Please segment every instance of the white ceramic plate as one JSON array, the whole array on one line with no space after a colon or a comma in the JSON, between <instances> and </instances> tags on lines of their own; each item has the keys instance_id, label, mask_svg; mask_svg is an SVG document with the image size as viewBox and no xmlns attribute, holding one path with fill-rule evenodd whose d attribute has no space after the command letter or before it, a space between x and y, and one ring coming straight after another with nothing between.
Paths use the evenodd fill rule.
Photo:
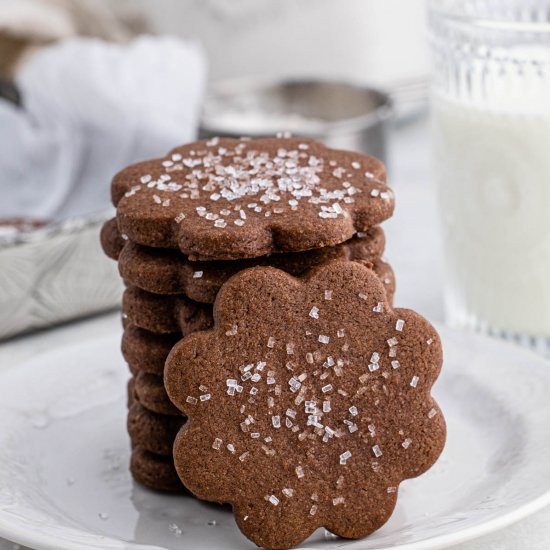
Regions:
<instances>
[{"instance_id":1,"label":"white ceramic plate","mask_svg":"<svg viewBox=\"0 0 550 550\"><path fill-rule=\"evenodd\" d=\"M133 484L127 471L128 443L125 431L125 381L128 373L119 355L119 333L84 344L64 347L0 373L0 536L40 550L120 549L131 550L173 549L181 550L253 548L251 544L239 533L229 511L185 497L160 496ZM444 370L434 392L448 420L448 444L437 466L419 479L403 482L396 511L386 526L365 540L344 541L320 531L304 544L304 548L363 550L385 549L424 550L447 547L510 524L550 503L550 401L550 364L528 352L500 342L442 329L446 358Z\"/></svg>"}]
</instances>

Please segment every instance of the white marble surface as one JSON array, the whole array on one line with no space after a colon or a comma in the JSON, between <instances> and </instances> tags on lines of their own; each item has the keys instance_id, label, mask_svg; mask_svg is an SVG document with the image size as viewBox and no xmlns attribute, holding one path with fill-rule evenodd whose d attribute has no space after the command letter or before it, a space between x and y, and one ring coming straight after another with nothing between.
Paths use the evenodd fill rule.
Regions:
<instances>
[{"instance_id":1,"label":"white marble surface","mask_svg":"<svg viewBox=\"0 0 550 550\"><path fill-rule=\"evenodd\" d=\"M395 217L386 225L387 255L397 274L398 290L396 301L397 305L413 308L432 320L439 321L443 319L441 246L437 224L435 195L430 172L430 153L427 121L423 119L398 129L394 135L391 164L392 183L397 196L397 206ZM16 368L17 364L38 353L55 347L60 343L77 338L82 341L111 332L117 323L116 315L111 314L79 322L31 335L21 337L0 345L0 368ZM496 533L471 542L454 547L454 550L547 550L550 546L550 509L545 509L529 518ZM13 550L22 548L6 541L0 541L0 550Z\"/></svg>"}]
</instances>

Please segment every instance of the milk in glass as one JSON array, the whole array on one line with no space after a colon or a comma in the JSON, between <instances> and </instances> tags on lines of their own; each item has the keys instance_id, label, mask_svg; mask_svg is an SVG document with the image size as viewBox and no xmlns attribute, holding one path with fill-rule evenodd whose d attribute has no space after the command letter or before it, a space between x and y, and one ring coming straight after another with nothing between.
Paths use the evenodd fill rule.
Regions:
<instances>
[{"instance_id":1,"label":"milk in glass","mask_svg":"<svg viewBox=\"0 0 550 550\"><path fill-rule=\"evenodd\" d=\"M446 261L447 309L452 324L519 333L536 336L550 336L550 116L493 112L458 104L439 98L433 104L434 145Z\"/></svg>"},{"instance_id":2,"label":"milk in glass","mask_svg":"<svg viewBox=\"0 0 550 550\"><path fill-rule=\"evenodd\" d=\"M430 35L434 70L432 102L433 143L446 269L446 308L448 321L454 326L475 328L530 344L550 353L550 0L501 0L497 2L481 0L430 0Z\"/></svg>"}]
</instances>

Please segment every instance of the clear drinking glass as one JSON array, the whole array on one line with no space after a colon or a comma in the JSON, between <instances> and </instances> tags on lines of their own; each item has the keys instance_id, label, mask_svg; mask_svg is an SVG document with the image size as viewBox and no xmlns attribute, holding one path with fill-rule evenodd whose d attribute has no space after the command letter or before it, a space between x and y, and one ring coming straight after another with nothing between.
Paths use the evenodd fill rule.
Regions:
<instances>
[{"instance_id":1,"label":"clear drinking glass","mask_svg":"<svg viewBox=\"0 0 550 550\"><path fill-rule=\"evenodd\" d=\"M449 323L455 327L473 328L528 344L545 352L550 351L550 0L431 0L429 7L430 33L434 70L432 103L435 162L444 239L446 271L446 310Z\"/></svg>"}]
</instances>

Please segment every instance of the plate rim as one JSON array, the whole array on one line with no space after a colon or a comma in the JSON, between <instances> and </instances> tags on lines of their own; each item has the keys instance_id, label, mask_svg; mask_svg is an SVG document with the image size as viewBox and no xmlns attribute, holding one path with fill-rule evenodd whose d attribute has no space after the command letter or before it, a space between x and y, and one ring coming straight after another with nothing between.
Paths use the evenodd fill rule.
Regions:
<instances>
[{"instance_id":1,"label":"plate rim","mask_svg":"<svg viewBox=\"0 0 550 550\"><path fill-rule=\"evenodd\" d=\"M477 525L468 526L448 533L444 533L427 539L395 546L395 550L439 550L479 538L512 525L550 505L550 483L548 489L543 494L500 515L487 520ZM163 546L150 545L116 539L111 536L91 533L98 541L94 546L83 543L64 540L53 534L31 531L24 526L10 525L9 517L0 508L0 538L37 550L90 550L90 548L102 548L106 550L165 550ZM529 369L536 368L550 377L550 361L532 351L509 342L472 332L457 330L440 323L435 323L435 327L442 336L460 335L462 337L472 338L484 343L485 352L490 351L494 348L508 349L511 353L530 362ZM78 349L83 345L113 339L113 334L100 334L84 342L58 345L41 354L40 359L51 354L58 354L64 350ZM0 369L0 379L12 375L37 359L31 356L12 368ZM349 542L355 542L349 550L361 550L361 543L369 538ZM308 550L326 550L326 548L316 545ZM101 541L103 546L97 546Z\"/></svg>"}]
</instances>

